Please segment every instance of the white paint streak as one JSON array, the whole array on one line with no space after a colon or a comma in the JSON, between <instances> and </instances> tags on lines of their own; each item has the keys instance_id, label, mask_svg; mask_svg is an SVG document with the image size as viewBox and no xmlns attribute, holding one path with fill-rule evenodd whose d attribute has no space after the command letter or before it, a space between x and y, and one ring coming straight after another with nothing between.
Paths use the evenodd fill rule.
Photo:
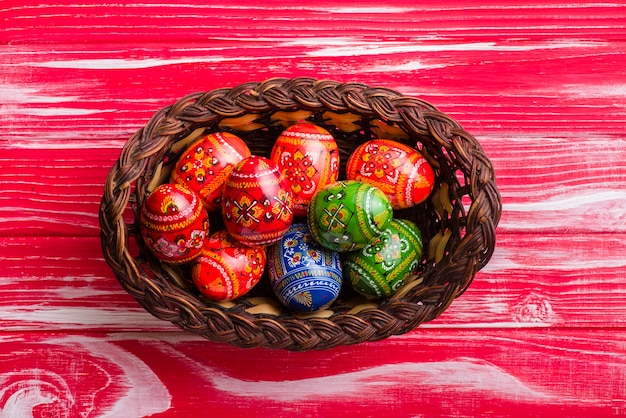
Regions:
<instances>
[{"instance_id":1,"label":"white paint streak","mask_svg":"<svg viewBox=\"0 0 626 418\"><path fill-rule=\"evenodd\" d=\"M437 362L409 362L376 366L357 371L319 377L277 381L250 381L233 378L185 356L184 361L190 364L189 369L194 370L218 390L231 396L294 403L309 399L356 399L382 396L387 389L396 390L401 386L406 392L406 399L413 396L417 397L426 388L430 391L466 392L483 391L504 399L521 399L545 401L553 398L552 395L532 389L504 370L488 362L474 358L461 358ZM166 350L169 356L183 357L180 352L159 345L159 349Z\"/></svg>"},{"instance_id":2,"label":"white paint streak","mask_svg":"<svg viewBox=\"0 0 626 418\"><path fill-rule=\"evenodd\" d=\"M2 321L17 321L27 325L30 329L38 324L61 324L65 326L110 326L114 325L128 327L130 323L135 328L148 327L157 327L161 328L169 323L157 319L141 308L133 309L125 308L115 309L80 307L53 307L33 305L27 308L4 306L0 307L0 317Z\"/></svg>"},{"instance_id":3,"label":"white paint streak","mask_svg":"<svg viewBox=\"0 0 626 418\"><path fill-rule=\"evenodd\" d=\"M51 293L55 293L57 296L57 300L67 299L66 300L87 298L92 297L100 296L111 295L111 290L102 290L94 289L90 287L80 287L64 286L56 288L50 290Z\"/></svg>"},{"instance_id":4,"label":"white paint streak","mask_svg":"<svg viewBox=\"0 0 626 418\"><path fill-rule=\"evenodd\" d=\"M44 92L43 88L35 88L28 86L23 86L12 84L0 84L0 115L5 115L13 117L17 115L26 116L48 117L53 116L83 116L96 114L117 112L117 109L109 109L87 108L64 106L51 106L55 104L66 103L76 103L80 101L79 96L67 95L68 86L59 86L55 89L45 87L50 91Z\"/></svg>"},{"instance_id":5,"label":"white paint streak","mask_svg":"<svg viewBox=\"0 0 626 418\"><path fill-rule=\"evenodd\" d=\"M619 98L621 99L626 98L626 84L614 83L607 83L605 84L567 84L559 87L558 92L562 94L564 93L574 97L591 98Z\"/></svg>"},{"instance_id":6,"label":"white paint streak","mask_svg":"<svg viewBox=\"0 0 626 418\"><path fill-rule=\"evenodd\" d=\"M444 68L449 66L449 64L427 64L419 60L414 60L410 61L396 64L382 65L376 65L359 69L357 71L362 73L373 72L389 73L394 72L407 72L424 70Z\"/></svg>"},{"instance_id":7,"label":"white paint streak","mask_svg":"<svg viewBox=\"0 0 626 418\"><path fill-rule=\"evenodd\" d=\"M31 87L21 86L10 84L0 84L0 102L6 104L27 103L50 104L68 102L79 99L75 96L67 96L43 94L41 90Z\"/></svg>"},{"instance_id":8,"label":"white paint streak","mask_svg":"<svg viewBox=\"0 0 626 418\"><path fill-rule=\"evenodd\" d=\"M374 7L370 6L358 7L333 7L322 10L338 14L401 14L410 12L414 10L414 8L402 7L395 7L391 6L387 7Z\"/></svg>"},{"instance_id":9,"label":"white paint streak","mask_svg":"<svg viewBox=\"0 0 626 418\"><path fill-rule=\"evenodd\" d=\"M550 399L550 395L529 388L512 375L492 364L473 358L462 358L446 361L417 363L409 362L377 366L358 371L327 376L295 380L254 382L244 381L212 372L205 374L218 390L226 392L233 396L256 397L262 399L272 399L287 402L297 402L302 400L323 397L333 398L340 397L345 398L376 397L376 393L402 384L407 391L417 394L424 388L463 392L484 391L506 399Z\"/></svg>"},{"instance_id":10,"label":"white paint streak","mask_svg":"<svg viewBox=\"0 0 626 418\"><path fill-rule=\"evenodd\" d=\"M112 290L97 289L87 286L78 287L74 286L60 286L50 289L46 289L46 292L57 295L57 300L72 300L104 296L111 296ZM35 277L31 278L25 277L8 277L0 275L2 282L1 287L3 296L8 296L15 295L15 299L24 300L23 289L15 286L23 286L26 281L41 281L43 277ZM76 277L68 276L66 277L54 277L54 280L69 282L76 282L84 279ZM6 261L11 259L0 257L0 261ZM22 257L13 260L23 260L26 258Z\"/></svg>"},{"instance_id":11,"label":"white paint streak","mask_svg":"<svg viewBox=\"0 0 626 418\"><path fill-rule=\"evenodd\" d=\"M440 323L435 324L429 323L424 323L420 325L420 328L429 329L520 329L543 328L547 328L555 325L551 322L528 322L506 321L494 321L492 322L481 322L459 323Z\"/></svg>"},{"instance_id":12,"label":"white paint streak","mask_svg":"<svg viewBox=\"0 0 626 418\"><path fill-rule=\"evenodd\" d=\"M60 217L60 223L59 219L53 217L35 216L23 216L19 217L0 217L0 225L9 225L9 229L23 229L25 224L32 228L36 228L45 229L49 227L45 224L55 223L53 224L62 223L60 224L93 229L98 229L100 225L94 224L88 224L76 218L72 218L65 216ZM22 226L16 227L18 226L12 227L11 224L16 225L17 222L22 223ZM94 218L94 213L87 216Z\"/></svg>"},{"instance_id":13,"label":"white paint streak","mask_svg":"<svg viewBox=\"0 0 626 418\"><path fill-rule=\"evenodd\" d=\"M504 219L498 224L498 229L503 232L528 232L530 231L539 233L547 231L559 231L567 233L584 233L591 234L600 232L603 233L626 232L626 213L622 212L621 217L607 216L606 212L599 210L597 211L577 215L564 213L541 217L535 216L529 216L523 219ZM591 219L598 219L599 222L590 222ZM603 217L608 219L601 219Z\"/></svg>"},{"instance_id":14,"label":"white paint streak","mask_svg":"<svg viewBox=\"0 0 626 418\"><path fill-rule=\"evenodd\" d=\"M139 416L146 416L166 411L171 407L171 395L158 377L147 365L134 355L113 344L94 338L79 336L69 336L61 339L48 341L52 343L73 346L78 345L83 347L89 354L104 359L121 368L124 372L123 377L126 382L126 390L106 412L99 416L102 418L133 418ZM111 378L120 378L111 376Z\"/></svg>"},{"instance_id":15,"label":"white paint streak","mask_svg":"<svg viewBox=\"0 0 626 418\"><path fill-rule=\"evenodd\" d=\"M112 113L118 111L115 109L87 109L63 107L48 107L44 108L30 107L22 107L20 108L12 106L0 106L0 114L11 115L16 115L39 116L43 117L60 116L81 116L105 113Z\"/></svg>"},{"instance_id":16,"label":"white paint streak","mask_svg":"<svg viewBox=\"0 0 626 418\"><path fill-rule=\"evenodd\" d=\"M591 48L601 46L605 43L599 42L576 40L563 41L559 40L534 44L523 43L510 45L505 45L494 42L448 43L385 42L368 42L360 40L345 38L303 38L285 43L289 45L315 47L319 48L307 52L307 55L318 57L329 57L375 55L407 53L449 52L454 51L484 51L507 52L521 52L539 50L582 48Z\"/></svg>"},{"instance_id":17,"label":"white paint streak","mask_svg":"<svg viewBox=\"0 0 626 418\"><path fill-rule=\"evenodd\" d=\"M583 192L578 192L574 195L564 196L557 196L537 202L519 203L503 203L503 211L529 212L546 211L555 211L572 210L608 202L616 202L617 204L626 205L626 191L612 189L608 190L597 189L593 191Z\"/></svg>"},{"instance_id":18,"label":"white paint streak","mask_svg":"<svg viewBox=\"0 0 626 418\"><path fill-rule=\"evenodd\" d=\"M94 410L98 411L98 418L132 418L160 413L170 409L172 396L156 374L143 362L137 357L114 344L95 338L80 336L68 336L63 338L47 340L46 344L54 344L68 347L85 361L92 357L99 358L123 370L122 374L110 374L102 363L92 362L92 365L107 377L103 385L92 393L81 394L80 388L71 388L62 376L54 371L43 369L27 369L6 373L0 376L0 418L32 417L34 408L41 405L56 404L55 409L66 413L76 413L76 416L90 416ZM99 396L110 402L104 402L106 410L100 411L94 400ZM106 392L114 381L124 388L123 392L114 391ZM89 379L89 376L70 376L77 379Z\"/></svg>"},{"instance_id":19,"label":"white paint streak","mask_svg":"<svg viewBox=\"0 0 626 418\"><path fill-rule=\"evenodd\" d=\"M480 272L485 273L492 273L516 270L522 271L528 274L533 271L544 271L579 272L583 270L593 271L602 268L610 268L617 269L626 267L626 259L621 253L607 254L603 252L597 252L595 257L589 254L589 248L585 245L581 245L580 252L574 250L570 247L555 246L554 248L546 249L546 244L534 243L529 240L526 248L522 251L497 245L493 256L489 262ZM587 245L594 245L590 241ZM559 243L555 239L555 244Z\"/></svg>"},{"instance_id":20,"label":"white paint streak","mask_svg":"<svg viewBox=\"0 0 626 418\"><path fill-rule=\"evenodd\" d=\"M42 134L33 133L32 135L27 135L23 140L11 142L9 146L13 149L35 150L48 149L74 149L78 148L83 149L121 149L128 139L110 140L109 138L113 136L119 136L120 132L118 131L96 130L98 131L88 132L88 136L97 139L92 141L84 141L84 137L86 136L86 132L76 132L72 131L51 135L52 139L43 138ZM32 138L37 135L37 139Z\"/></svg>"},{"instance_id":21,"label":"white paint streak","mask_svg":"<svg viewBox=\"0 0 626 418\"><path fill-rule=\"evenodd\" d=\"M33 417L33 409L39 405L58 404L61 410L71 411L75 404L75 399L70 388L63 378L55 372L43 369L34 368L3 373L0 377L0 418Z\"/></svg>"},{"instance_id":22,"label":"white paint streak","mask_svg":"<svg viewBox=\"0 0 626 418\"><path fill-rule=\"evenodd\" d=\"M127 69L143 69L171 65L203 63L214 63L230 61L244 61L253 62L261 59L257 57L241 57L231 58L211 56L212 57L195 57L171 59L148 58L144 59L109 58L91 59L60 60L50 61L20 63L19 66L25 66L64 69L91 69L104 70Z\"/></svg>"}]
</instances>

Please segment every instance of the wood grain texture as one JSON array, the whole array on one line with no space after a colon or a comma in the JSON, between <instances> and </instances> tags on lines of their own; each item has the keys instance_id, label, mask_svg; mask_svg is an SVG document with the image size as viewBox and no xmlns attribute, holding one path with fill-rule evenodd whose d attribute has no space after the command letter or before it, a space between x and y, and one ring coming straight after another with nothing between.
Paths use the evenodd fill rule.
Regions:
<instances>
[{"instance_id":1,"label":"wood grain texture","mask_svg":"<svg viewBox=\"0 0 626 418\"><path fill-rule=\"evenodd\" d=\"M205 342L181 333L120 333L110 334L40 333L36 335L15 333L0 340L4 360L0 365L1 396L6 416L18 416L34 405L35 414L55 416L78 410L94 416L134 417L139 416L184 416L201 413L213 416L259 416L295 414L305 416L479 416L527 416L601 416L622 415L626 400L623 393L625 359L623 331L585 330L551 330L463 331L417 331L402 337L392 337L383 344L365 343L355 347L336 348L328 352L280 353L266 349L234 350L214 344L208 349Z\"/></svg>"},{"instance_id":2,"label":"wood grain texture","mask_svg":"<svg viewBox=\"0 0 626 418\"><path fill-rule=\"evenodd\" d=\"M290 2L244 0L237 3L151 1L103 4L97 2L10 0L0 4L0 204L0 417L133 417L144 416L345 416L347 411L356 416L625 416L626 410L626 154L626 7L618 1L597 3L469 1L435 2ZM385 86L429 101L456 119L478 138L494 164L504 207L492 262L478 274L468 291L439 318L404 336L322 352L294 353L261 349L242 350L203 341L149 315L121 288L100 253L98 211L104 181L124 142L156 111L187 94L276 76L292 77L301 75Z\"/></svg>"},{"instance_id":3,"label":"wood grain texture","mask_svg":"<svg viewBox=\"0 0 626 418\"><path fill-rule=\"evenodd\" d=\"M626 244L626 234L547 234L541 235L500 233L498 237L498 246L490 263L476 277L470 288L438 319L422 326L430 328L447 328L598 327L621 328L626 318L626 284L624 280ZM174 329L170 324L158 321L142 310L136 302L120 288L100 253L100 240L95 237L28 237L0 237L0 258L3 268L0 272L0 327L13 330L47 330L96 329L100 331Z\"/></svg>"}]
</instances>

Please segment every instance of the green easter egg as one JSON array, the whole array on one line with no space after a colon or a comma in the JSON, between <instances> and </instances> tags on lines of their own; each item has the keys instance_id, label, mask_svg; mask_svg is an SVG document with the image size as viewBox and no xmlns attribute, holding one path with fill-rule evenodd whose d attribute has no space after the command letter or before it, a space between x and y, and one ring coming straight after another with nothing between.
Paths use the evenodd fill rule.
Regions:
<instances>
[{"instance_id":1,"label":"green easter egg","mask_svg":"<svg viewBox=\"0 0 626 418\"><path fill-rule=\"evenodd\" d=\"M383 192L375 187L359 181L338 181L319 190L313 197L307 213L309 228L313 236L320 244L329 249L343 252L355 250L363 247L377 239L392 219L392 208L389 200Z\"/></svg>"},{"instance_id":2,"label":"green easter egg","mask_svg":"<svg viewBox=\"0 0 626 418\"><path fill-rule=\"evenodd\" d=\"M370 299L378 299L388 297L397 291L404 283L407 277L416 273L421 259L423 248L423 243L421 231L414 223L407 220L392 219L389 225L382 234L379 239L359 250L348 253L343 258L343 270L344 278L348 279L357 292Z\"/></svg>"}]
</instances>

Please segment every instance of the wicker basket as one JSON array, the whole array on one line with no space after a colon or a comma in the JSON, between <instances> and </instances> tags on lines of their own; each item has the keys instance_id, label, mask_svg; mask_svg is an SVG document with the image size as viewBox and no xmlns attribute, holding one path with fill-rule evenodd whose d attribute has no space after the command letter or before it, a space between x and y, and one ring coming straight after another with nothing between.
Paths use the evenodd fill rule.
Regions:
<instances>
[{"instance_id":1,"label":"wicker basket","mask_svg":"<svg viewBox=\"0 0 626 418\"><path fill-rule=\"evenodd\" d=\"M424 322L436 318L467 288L477 272L489 261L495 247L495 230L501 214L501 203L492 166L479 143L454 120L426 102L385 88L375 88L362 84L304 78L286 79L278 78L190 95L157 112L146 125L129 139L107 178L100 210L101 241L105 258L125 290L153 315L212 341L243 347L265 347L298 351L320 349L382 339L407 332ZM190 285L185 267L172 267L159 262L146 251L138 231L138 212L149 191L166 180L176 159L191 141L208 132L229 131L244 139L253 154L268 156L274 140L286 126L304 119L329 129L339 144L343 172L348 155L362 142L379 136L406 143L420 150L435 169L437 181L431 198L417 207L400 211L395 216L412 220L419 225L427 243L426 256L420 267L420 272L392 297L375 303L365 300L346 290L330 308L312 315L294 315L281 308L263 279L249 294L234 301L219 303L206 300ZM212 219L212 231L219 220Z\"/></svg>"}]
</instances>

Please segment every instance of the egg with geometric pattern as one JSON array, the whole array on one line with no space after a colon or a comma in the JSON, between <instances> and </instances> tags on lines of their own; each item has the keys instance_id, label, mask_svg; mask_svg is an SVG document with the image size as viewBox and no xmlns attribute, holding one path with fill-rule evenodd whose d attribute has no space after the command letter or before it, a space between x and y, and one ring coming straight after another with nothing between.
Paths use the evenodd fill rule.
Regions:
<instances>
[{"instance_id":1,"label":"egg with geometric pattern","mask_svg":"<svg viewBox=\"0 0 626 418\"><path fill-rule=\"evenodd\" d=\"M337 252L324 248L313 239L305 222L293 225L280 240L268 248L268 272L273 290L280 302L293 312L313 312L326 308L336 300L341 290L342 282L341 260Z\"/></svg>"},{"instance_id":2,"label":"egg with geometric pattern","mask_svg":"<svg viewBox=\"0 0 626 418\"><path fill-rule=\"evenodd\" d=\"M223 301L235 299L246 294L259 282L265 269L266 257L265 247L259 246L249 246L242 244L229 235L225 230L214 233L206 241L201 255L193 261L191 269L192 280L197 288L203 295L212 300Z\"/></svg>"},{"instance_id":3,"label":"egg with geometric pattern","mask_svg":"<svg viewBox=\"0 0 626 418\"><path fill-rule=\"evenodd\" d=\"M393 214L392 208L386 195L377 188L366 183L352 180L346 180L332 183L317 191L308 207L307 221L313 237L323 246L332 250L344 252L359 249L378 238L391 219Z\"/></svg>"},{"instance_id":4,"label":"egg with geometric pattern","mask_svg":"<svg viewBox=\"0 0 626 418\"><path fill-rule=\"evenodd\" d=\"M240 242L249 245L267 245L277 241L284 235L291 225L293 220L293 201L288 182L282 175L278 166L270 160L262 156L254 155L244 159L234 166L225 183L222 193L222 216L227 231Z\"/></svg>"},{"instance_id":5,"label":"egg with geometric pattern","mask_svg":"<svg viewBox=\"0 0 626 418\"><path fill-rule=\"evenodd\" d=\"M394 209L402 209L414 206L422 202L429 196L433 189L435 180L435 175L432 167L423 155L412 147L396 141L385 139L374 139L362 144L353 151L346 164L346 179L361 181L376 187L386 194L391 204Z\"/></svg>"},{"instance_id":6,"label":"egg with geometric pattern","mask_svg":"<svg viewBox=\"0 0 626 418\"><path fill-rule=\"evenodd\" d=\"M401 287L409 277L417 273L423 250L423 241L421 232L415 223L407 220L394 218L377 240L361 249L343 255L343 271L345 279L349 281L357 292L369 299L377 299L389 297Z\"/></svg>"},{"instance_id":7,"label":"egg with geometric pattern","mask_svg":"<svg viewBox=\"0 0 626 418\"><path fill-rule=\"evenodd\" d=\"M227 132L216 132L207 135L197 140L179 157L171 174L171 181L182 184L196 192L202 199L207 211L212 212L220 209L222 189L224 184L234 165L243 159L251 155L250 151L244 141L237 136Z\"/></svg>"},{"instance_id":8,"label":"egg with geometric pattern","mask_svg":"<svg viewBox=\"0 0 626 418\"><path fill-rule=\"evenodd\" d=\"M207 213L198 195L180 184L164 184L159 186L148 195L141 208L139 223L141 235L146 246L156 257L163 261L174 264L179 264L187 262L200 255L206 236L208 238L209 222Z\"/></svg>"},{"instance_id":9,"label":"egg with geometric pattern","mask_svg":"<svg viewBox=\"0 0 626 418\"><path fill-rule=\"evenodd\" d=\"M294 215L299 216L305 216L310 201L315 192L326 185L334 182L338 179L339 169L339 152L337 144L334 138L325 128L309 123L297 123L284 130L276 140L270 154L270 159L278 164L282 173L289 182L294 201Z\"/></svg>"}]
</instances>

